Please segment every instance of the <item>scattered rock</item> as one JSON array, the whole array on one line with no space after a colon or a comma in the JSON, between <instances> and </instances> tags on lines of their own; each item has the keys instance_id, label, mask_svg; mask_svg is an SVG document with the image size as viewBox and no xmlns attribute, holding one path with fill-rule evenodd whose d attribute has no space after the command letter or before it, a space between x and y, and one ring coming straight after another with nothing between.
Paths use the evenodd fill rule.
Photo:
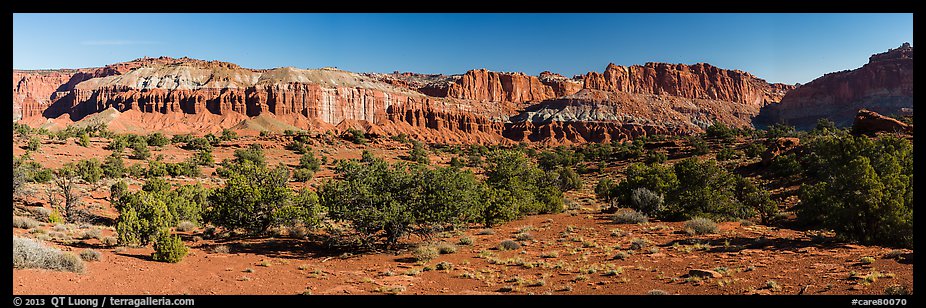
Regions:
<instances>
[{"instance_id":1,"label":"scattered rock","mask_svg":"<svg viewBox=\"0 0 926 308\"><path fill-rule=\"evenodd\" d=\"M702 269L691 269L693 270L689 270L688 275L689 277L712 278L720 278L724 276L718 272L712 270Z\"/></svg>"}]
</instances>

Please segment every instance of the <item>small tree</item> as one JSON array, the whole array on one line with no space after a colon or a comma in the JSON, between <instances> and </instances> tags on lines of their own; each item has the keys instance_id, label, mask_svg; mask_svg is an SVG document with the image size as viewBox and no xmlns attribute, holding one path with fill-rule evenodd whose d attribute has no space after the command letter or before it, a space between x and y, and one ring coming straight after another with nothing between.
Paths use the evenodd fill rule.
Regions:
<instances>
[{"instance_id":1,"label":"small tree","mask_svg":"<svg viewBox=\"0 0 926 308\"><path fill-rule=\"evenodd\" d=\"M429 155L428 151L424 148L424 144L419 141L415 140L412 142L413 146L408 155L409 159L410 160L417 163L426 165L430 163Z\"/></svg>"},{"instance_id":2,"label":"small tree","mask_svg":"<svg viewBox=\"0 0 926 308\"><path fill-rule=\"evenodd\" d=\"M177 144L178 143L187 143L194 139L194 137L190 134L180 134L176 135L173 135L171 139L171 143Z\"/></svg>"},{"instance_id":3,"label":"small tree","mask_svg":"<svg viewBox=\"0 0 926 308\"><path fill-rule=\"evenodd\" d=\"M40 148L41 144L41 141L36 137L31 137L28 143L25 148L28 151L36 151Z\"/></svg>"},{"instance_id":4,"label":"small tree","mask_svg":"<svg viewBox=\"0 0 926 308\"><path fill-rule=\"evenodd\" d=\"M286 185L289 178L288 169L283 165L270 169L249 159L243 159L228 166L223 176L227 178L225 187L217 188L209 198L212 204L205 211L204 218L215 225L228 229L241 229L254 234L266 233L279 218L280 213L290 213L294 212L305 213L302 220L307 222L315 220L314 216L321 211L316 204L304 201L312 198L295 198L292 191Z\"/></svg>"},{"instance_id":5,"label":"small tree","mask_svg":"<svg viewBox=\"0 0 926 308\"><path fill-rule=\"evenodd\" d=\"M63 202L63 211L67 221L74 222L80 222L84 213L80 199L83 195L77 186L80 179L76 165L69 163L56 171L53 180L54 188L53 193L60 195Z\"/></svg>"},{"instance_id":6,"label":"small tree","mask_svg":"<svg viewBox=\"0 0 926 308\"><path fill-rule=\"evenodd\" d=\"M132 145L133 153L131 157L134 159L145 160L149 158L151 154L146 142L142 141L137 142L133 142Z\"/></svg>"},{"instance_id":7,"label":"small tree","mask_svg":"<svg viewBox=\"0 0 926 308\"><path fill-rule=\"evenodd\" d=\"M28 172L27 168L23 162L21 158L13 157L13 161L12 165L13 169L12 180L12 190L14 199L18 198L23 192L24 186L28 179Z\"/></svg>"},{"instance_id":8,"label":"small tree","mask_svg":"<svg viewBox=\"0 0 926 308\"><path fill-rule=\"evenodd\" d=\"M159 132L155 132L147 136L147 144L151 146L160 147L162 147L166 145L171 143L171 139L169 139L163 134Z\"/></svg>"},{"instance_id":9,"label":"small tree","mask_svg":"<svg viewBox=\"0 0 926 308\"><path fill-rule=\"evenodd\" d=\"M103 177L104 171L100 162L96 158L92 158L88 160L83 160L79 161L76 165L76 172L79 177L86 182L92 184L96 183Z\"/></svg>"},{"instance_id":10,"label":"small tree","mask_svg":"<svg viewBox=\"0 0 926 308\"><path fill-rule=\"evenodd\" d=\"M183 148L187 150L200 151L200 150L210 152L213 150L213 146L208 139L199 137L201 138L194 138L187 142L183 147Z\"/></svg>"},{"instance_id":11,"label":"small tree","mask_svg":"<svg viewBox=\"0 0 926 308\"><path fill-rule=\"evenodd\" d=\"M213 156L211 152L204 150L200 150L195 153L193 157L193 162L199 165L211 167L215 164Z\"/></svg>"},{"instance_id":12,"label":"small tree","mask_svg":"<svg viewBox=\"0 0 926 308\"><path fill-rule=\"evenodd\" d=\"M795 127L782 123L777 123L767 128L766 137L771 139L776 138L788 137L792 137L796 136L796 131Z\"/></svg>"},{"instance_id":13,"label":"small tree","mask_svg":"<svg viewBox=\"0 0 926 308\"><path fill-rule=\"evenodd\" d=\"M228 129L223 129L220 139L223 141L230 141L238 138L238 136L236 132L232 130Z\"/></svg>"},{"instance_id":14,"label":"small tree","mask_svg":"<svg viewBox=\"0 0 926 308\"><path fill-rule=\"evenodd\" d=\"M106 178L116 179L124 177L126 172L126 168L120 154L114 152L109 157L108 155L102 166L103 174Z\"/></svg>"},{"instance_id":15,"label":"small tree","mask_svg":"<svg viewBox=\"0 0 926 308\"><path fill-rule=\"evenodd\" d=\"M561 191L568 191L580 189L582 185L581 179L577 173L570 167L562 167L557 170L559 183L559 187Z\"/></svg>"},{"instance_id":16,"label":"small tree","mask_svg":"<svg viewBox=\"0 0 926 308\"><path fill-rule=\"evenodd\" d=\"M180 262L188 253L188 248L183 243L180 237L175 235L170 234L169 230L162 230L154 244L154 249L155 251L152 255L152 259L163 262L174 263Z\"/></svg>"},{"instance_id":17,"label":"small tree","mask_svg":"<svg viewBox=\"0 0 926 308\"><path fill-rule=\"evenodd\" d=\"M80 134L78 141L77 139L77 144L83 147L89 147L90 145L90 137L87 133L84 133Z\"/></svg>"},{"instance_id":18,"label":"small tree","mask_svg":"<svg viewBox=\"0 0 926 308\"><path fill-rule=\"evenodd\" d=\"M913 146L910 141L891 136L886 136L873 140L866 137L855 137L847 135L832 135L818 137L808 144L808 150L811 154L804 158L808 161L807 175L811 183L802 185L800 192L800 202L797 207L798 218L807 223L835 230L840 237L861 242L908 247L913 247Z\"/></svg>"},{"instance_id":19,"label":"small tree","mask_svg":"<svg viewBox=\"0 0 926 308\"><path fill-rule=\"evenodd\" d=\"M449 166L453 167L458 169L463 167L464 165L462 161L460 160L458 156L453 156L449 162Z\"/></svg>"},{"instance_id":20,"label":"small tree","mask_svg":"<svg viewBox=\"0 0 926 308\"><path fill-rule=\"evenodd\" d=\"M713 124L705 129L707 139L708 138L715 139L730 140L736 135L734 130L721 122L714 122Z\"/></svg>"}]
</instances>

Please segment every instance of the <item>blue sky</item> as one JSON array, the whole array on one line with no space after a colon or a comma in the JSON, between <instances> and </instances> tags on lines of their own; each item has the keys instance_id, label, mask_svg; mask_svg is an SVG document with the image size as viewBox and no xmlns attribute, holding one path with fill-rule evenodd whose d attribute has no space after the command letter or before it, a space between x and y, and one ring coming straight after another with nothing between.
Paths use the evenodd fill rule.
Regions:
<instances>
[{"instance_id":1,"label":"blue sky","mask_svg":"<svg viewBox=\"0 0 926 308\"><path fill-rule=\"evenodd\" d=\"M457 74L479 67L499 71L519 71L535 75L545 69L568 76L603 70L608 63L631 65L649 62L691 63L706 62L722 68L744 70L772 82L805 83L828 72L857 68L866 63L870 55L913 41L913 14L13 14L13 66L17 69L96 67L146 56L188 57L232 62L248 68L271 68L285 66L312 68L332 66L355 72L405 72Z\"/></svg>"}]
</instances>

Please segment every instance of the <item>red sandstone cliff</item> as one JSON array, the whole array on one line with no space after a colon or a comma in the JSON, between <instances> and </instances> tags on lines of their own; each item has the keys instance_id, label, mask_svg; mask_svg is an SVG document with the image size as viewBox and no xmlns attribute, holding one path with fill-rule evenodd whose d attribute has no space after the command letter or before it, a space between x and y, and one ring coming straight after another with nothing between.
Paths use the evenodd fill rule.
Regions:
<instances>
[{"instance_id":1,"label":"red sandstone cliff","mask_svg":"<svg viewBox=\"0 0 926 308\"><path fill-rule=\"evenodd\" d=\"M648 63L643 66L617 66L612 63L608 65L603 73L590 72L584 76L585 89L646 94L668 95L689 98L721 100L745 104L756 105L760 107L772 102L777 102L792 86L780 84L770 84L743 71L722 69L703 63L693 65L658 63Z\"/></svg>"},{"instance_id":2,"label":"red sandstone cliff","mask_svg":"<svg viewBox=\"0 0 926 308\"><path fill-rule=\"evenodd\" d=\"M240 119L259 117L262 122L279 120L306 129L326 129L359 126L374 134L408 134L419 139L440 142L504 142L508 140L562 143L622 140L646 134L684 134L697 132L716 120L735 126L746 126L762 105L775 101L791 88L787 85L769 84L744 72L719 69L706 64L688 65L651 64L628 67L609 65L603 73L591 73L571 79L547 71L537 76L476 70L455 76L406 73L380 74L358 74L332 69L309 70L292 68L254 70L223 62L162 57L140 59L99 68L52 72L14 71L14 120L18 111L25 117L56 117L65 114L76 120L111 109L144 118L141 124L158 122L149 129L163 129L171 125L146 115L163 114L173 121L183 121L175 115L196 115L195 120L225 127L241 127ZM201 129L210 125L203 122L194 127Z\"/></svg>"},{"instance_id":3,"label":"red sandstone cliff","mask_svg":"<svg viewBox=\"0 0 926 308\"><path fill-rule=\"evenodd\" d=\"M560 85L559 83L568 81L551 80L546 83L536 76L529 76L522 73L503 73L488 71L483 69L469 71L457 80L444 82L432 83L418 90L430 96L493 102L520 103L541 101L559 96L571 94L568 90L577 90L575 86ZM555 85L558 92L548 83Z\"/></svg>"},{"instance_id":4,"label":"red sandstone cliff","mask_svg":"<svg viewBox=\"0 0 926 308\"><path fill-rule=\"evenodd\" d=\"M818 78L791 91L778 103L763 109L759 121L768 124L785 122L800 128L812 128L819 118L828 118L841 126L850 126L858 110L867 109L883 114L899 114L903 108L913 108L913 47L906 42L901 47L871 56L868 63L860 68L853 70L830 73Z\"/></svg>"}]
</instances>

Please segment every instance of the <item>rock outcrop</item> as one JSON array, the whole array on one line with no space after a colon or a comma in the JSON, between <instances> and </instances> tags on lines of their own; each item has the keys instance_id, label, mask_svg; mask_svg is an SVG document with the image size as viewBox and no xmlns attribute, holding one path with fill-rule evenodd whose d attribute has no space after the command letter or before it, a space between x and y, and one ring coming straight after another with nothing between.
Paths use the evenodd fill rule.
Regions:
<instances>
[{"instance_id":1,"label":"rock outcrop","mask_svg":"<svg viewBox=\"0 0 926 308\"><path fill-rule=\"evenodd\" d=\"M650 63L644 66L621 67L611 64L603 72L568 78L547 71L535 76L518 73L500 73L480 69L457 75L401 73L383 74L357 74L332 68L314 69L280 68L265 70L247 69L231 63L162 57L140 59L99 68L52 71L14 71L14 118L67 118L75 121L106 111L109 118L131 119L132 123L113 127L160 130L185 127L205 131L214 126L246 128L253 127L298 127L313 130L361 128L372 134L406 134L419 139L437 142L469 142L490 143L524 141L560 144L569 143L620 141L643 135L696 133L716 121L737 127L747 126L760 107L776 100L791 88L787 85L769 84L745 72L720 69L706 64L680 65ZM198 121L172 127L169 121Z\"/></svg>"},{"instance_id":2,"label":"rock outcrop","mask_svg":"<svg viewBox=\"0 0 926 308\"><path fill-rule=\"evenodd\" d=\"M446 97L470 100L510 103L516 103L535 102L553 98L558 96L551 86L544 84L537 76L529 76L522 73L502 73L489 71L483 69L469 71L456 80L434 83L425 86L420 91L428 95L438 97Z\"/></svg>"},{"instance_id":3,"label":"rock outcrop","mask_svg":"<svg viewBox=\"0 0 926 308\"><path fill-rule=\"evenodd\" d=\"M788 123L802 129L812 129L819 118L827 118L833 121L839 126L846 127L851 125L858 109L866 109L885 114L899 114L903 108L913 108L913 47L906 43L898 48L883 53L872 55L866 65L854 70L829 73L791 91L783 97L780 103L767 106L756 120L758 124Z\"/></svg>"},{"instance_id":4,"label":"rock outcrop","mask_svg":"<svg viewBox=\"0 0 926 308\"><path fill-rule=\"evenodd\" d=\"M584 76L585 88L604 91L677 96L687 98L718 100L727 101L761 107L767 104L778 101L792 86L781 84L769 84L763 80L743 71L722 69L703 63L692 65L660 63L647 63L642 66L620 66L610 63L603 73L590 72Z\"/></svg>"},{"instance_id":5,"label":"rock outcrop","mask_svg":"<svg viewBox=\"0 0 926 308\"><path fill-rule=\"evenodd\" d=\"M899 133L913 135L913 125L902 122L896 119L884 116L875 112L864 109L858 111L852 126L852 133L857 134L874 135L878 133Z\"/></svg>"},{"instance_id":6,"label":"rock outcrop","mask_svg":"<svg viewBox=\"0 0 926 308\"><path fill-rule=\"evenodd\" d=\"M767 141L767 150L761 154L762 162L763 164L768 165L777 157L782 155L796 148L800 145L800 139L792 137L781 137L783 138L772 139Z\"/></svg>"}]
</instances>

